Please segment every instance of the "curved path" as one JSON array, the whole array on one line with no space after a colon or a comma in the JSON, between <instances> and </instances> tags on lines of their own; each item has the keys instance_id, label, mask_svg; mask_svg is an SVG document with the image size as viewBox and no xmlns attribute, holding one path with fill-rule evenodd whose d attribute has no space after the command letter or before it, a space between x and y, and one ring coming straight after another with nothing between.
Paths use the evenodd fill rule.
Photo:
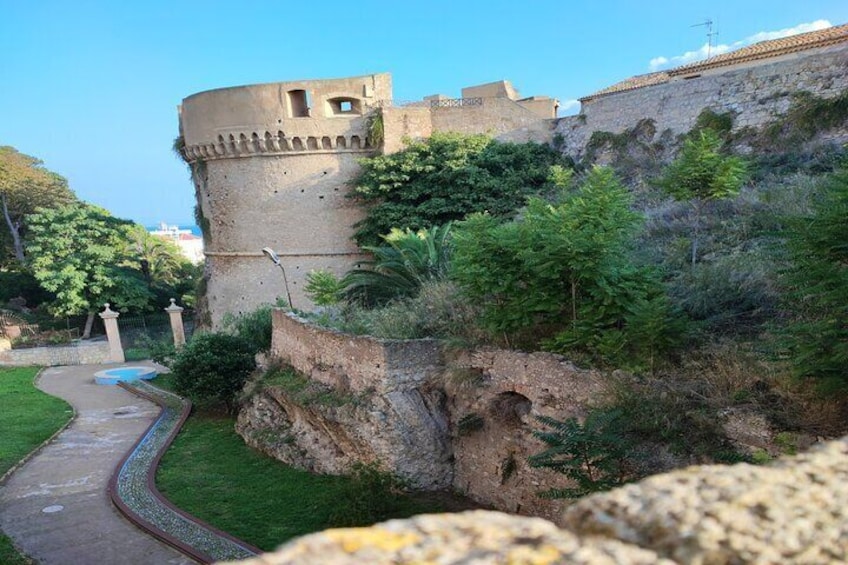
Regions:
<instances>
[{"instance_id":1,"label":"curved path","mask_svg":"<svg viewBox=\"0 0 848 565\"><path fill-rule=\"evenodd\" d=\"M113 506L107 494L107 484L117 465L160 413L159 407L119 387L94 385L93 374L104 367L98 365L47 368L36 383L39 389L64 399L74 406L77 416L68 428L17 471L0 488L0 528L27 554L42 564L77 565L93 563L148 564L189 564L193 561L144 533L124 519Z\"/></svg>"},{"instance_id":2,"label":"curved path","mask_svg":"<svg viewBox=\"0 0 848 565\"><path fill-rule=\"evenodd\" d=\"M177 508L160 493L155 484L155 473L160 459L190 413L191 404L178 396L150 385L143 380L119 385L139 396L148 399L162 407L160 415L123 461L109 483L109 493L112 500L125 516L139 527L202 563L237 560L257 555L261 551Z\"/></svg>"}]
</instances>

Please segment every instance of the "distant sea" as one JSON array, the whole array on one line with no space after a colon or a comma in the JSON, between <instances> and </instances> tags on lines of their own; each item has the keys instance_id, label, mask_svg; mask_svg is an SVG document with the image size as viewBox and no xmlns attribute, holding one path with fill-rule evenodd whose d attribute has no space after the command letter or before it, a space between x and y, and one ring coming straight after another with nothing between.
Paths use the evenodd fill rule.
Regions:
<instances>
[{"instance_id":1,"label":"distant sea","mask_svg":"<svg viewBox=\"0 0 848 565\"><path fill-rule=\"evenodd\" d=\"M202 235L200 228L196 225L185 225L181 224L177 226L181 230L190 230L193 235L200 236ZM158 230L160 226L157 225L153 226L146 226L147 231L151 231Z\"/></svg>"}]
</instances>

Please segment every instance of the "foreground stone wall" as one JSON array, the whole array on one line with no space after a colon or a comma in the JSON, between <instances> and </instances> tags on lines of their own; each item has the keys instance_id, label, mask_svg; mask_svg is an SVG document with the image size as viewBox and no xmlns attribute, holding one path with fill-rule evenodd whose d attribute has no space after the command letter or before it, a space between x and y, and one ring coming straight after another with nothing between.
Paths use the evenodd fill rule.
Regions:
<instances>
[{"instance_id":1,"label":"foreground stone wall","mask_svg":"<svg viewBox=\"0 0 848 565\"><path fill-rule=\"evenodd\" d=\"M658 133L667 129L680 134L691 129L702 109L709 108L720 113L730 111L735 114L734 128L763 126L786 112L793 100L793 94L803 91L821 97L830 98L845 92L848 87L848 46L844 45L805 51L769 60L711 70L694 77L678 77L664 83L582 100L581 115L560 119L555 132L562 137L564 152L580 156L594 131L619 133L634 126L640 119L654 119ZM848 128L842 128L830 136L838 140L848 140Z\"/></svg>"},{"instance_id":2,"label":"foreground stone wall","mask_svg":"<svg viewBox=\"0 0 848 565\"><path fill-rule=\"evenodd\" d=\"M474 563L674 564L808 563L823 564L848 563L848 437L819 446L810 452L763 467L748 465L695 467L652 477L636 484L586 498L565 510L563 530L546 521L481 511L450 515L424 515L405 520L394 520L370 527L332 530L306 536L285 544L277 552L241 562L246 565L330 564L334 565L438 563L446 565Z\"/></svg>"},{"instance_id":3,"label":"foreground stone wall","mask_svg":"<svg viewBox=\"0 0 848 565\"><path fill-rule=\"evenodd\" d=\"M30 366L34 365L49 366L95 364L110 363L110 350L108 341L100 341L98 342L82 342L67 346L39 347L20 349L0 349L0 366Z\"/></svg>"}]
</instances>

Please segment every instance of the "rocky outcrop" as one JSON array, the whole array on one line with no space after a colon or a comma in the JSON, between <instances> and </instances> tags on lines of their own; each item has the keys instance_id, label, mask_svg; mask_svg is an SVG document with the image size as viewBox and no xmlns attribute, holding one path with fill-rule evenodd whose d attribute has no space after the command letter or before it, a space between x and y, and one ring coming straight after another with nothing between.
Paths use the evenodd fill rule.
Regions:
<instances>
[{"instance_id":1,"label":"rocky outcrop","mask_svg":"<svg viewBox=\"0 0 848 565\"><path fill-rule=\"evenodd\" d=\"M245 565L325 564L329 565L438 563L443 564L548 563L601 564L683 563L696 565L758 563L844 563L848 561L848 437L818 447L813 451L764 468L743 464L732 466L700 466L656 476L639 483L583 499L565 512L566 530L543 520L481 511L450 515L431 515L391 521L368 528L330 530L294 540L272 554L241 562Z\"/></svg>"},{"instance_id":2,"label":"rocky outcrop","mask_svg":"<svg viewBox=\"0 0 848 565\"><path fill-rule=\"evenodd\" d=\"M375 463L399 477L413 487L426 490L447 488L452 482L451 448L448 437L448 423L442 392L424 387L416 387L379 393L372 391L354 395L344 395L329 387L306 401L284 388L271 385L253 396L239 413L236 429L249 445L295 467L320 473L339 474L348 473L356 462Z\"/></svg>"}]
</instances>

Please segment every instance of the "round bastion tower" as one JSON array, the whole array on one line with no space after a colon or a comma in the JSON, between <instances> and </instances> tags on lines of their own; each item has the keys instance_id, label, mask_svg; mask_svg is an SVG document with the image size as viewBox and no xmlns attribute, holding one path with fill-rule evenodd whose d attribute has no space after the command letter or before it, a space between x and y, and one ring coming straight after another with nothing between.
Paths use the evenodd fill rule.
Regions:
<instances>
[{"instance_id":1,"label":"round bastion tower","mask_svg":"<svg viewBox=\"0 0 848 565\"><path fill-rule=\"evenodd\" d=\"M184 142L184 155L191 167L197 196L198 214L206 245L206 305L212 327L218 327L225 313L239 314L286 296L282 273L261 251L267 246L275 251L284 267L294 307L305 310L313 305L304 294L305 278L311 270L326 269L341 275L363 258L351 238L354 224L363 217L361 208L346 197L350 182L360 169L356 161L373 150L368 141L366 112L379 101L392 99L390 74L375 75L329 80L311 80L225 88L198 93L184 99L180 108L180 129Z\"/></svg>"}]
</instances>

